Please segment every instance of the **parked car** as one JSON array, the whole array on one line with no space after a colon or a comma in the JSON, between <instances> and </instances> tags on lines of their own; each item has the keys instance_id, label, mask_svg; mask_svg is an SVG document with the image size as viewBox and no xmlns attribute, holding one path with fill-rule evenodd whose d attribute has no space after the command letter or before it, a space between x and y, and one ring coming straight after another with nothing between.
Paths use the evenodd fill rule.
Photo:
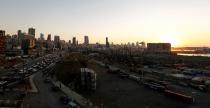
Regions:
<instances>
[{"instance_id":1,"label":"parked car","mask_svg":"<svg viewBox=\"0 0 210 108\"><path fill-rule=\"evenodd\" d=\"M71 101L71 103L70 101L67 105L67 108L79 108L79 107L76 103Z\"/></svg>"},{"instance_id":2,"label":"parked car","mask_svg":"<svg viewBox=\"0 0 210 108\"><path fill-rule=\"evenodd\" d=\"M33 67L32 72L37 72L38 70L34 68Z\"/></svg>"},{"instance_id":3,"label":"parked car","mask_svg":"<svg viewBox=\"0 0 210 108\"><path fill-rule=\"evenodd\" d=\"M51 88L51 90L55 92L59 91L59 87L55 85L52 85Z\"/></svg>"},{"instance_id":4,"label":"parked car","mask_svg":"<svg viewBox=\"0 0 210 108\"><path fill-rule=\"evenodd\" d=\"M60 96L60 102L64 104L68 104L70 102L74 100L70 97L65 95L61 95L63 96Z\"/></svg>"},{"instance_id":5,"label":"parked car","mask_svg":"<svg viewBox=\"0 0 210 108\"><path fill-rule=\"evenodd\" d=\"M22 92L16 95L16 99L22 99L26 96L26 92Z\"/></svg>"},{"instance_id":6,"label":"parked car","mask_svg":"<svg viewBox=\"0 0 210 108\"><path fill-rule=\"evenodd\" d=\"M50 83L52 81L48 78L45 78L44 81L46 83Z\"/></svg>"}]
</instances>

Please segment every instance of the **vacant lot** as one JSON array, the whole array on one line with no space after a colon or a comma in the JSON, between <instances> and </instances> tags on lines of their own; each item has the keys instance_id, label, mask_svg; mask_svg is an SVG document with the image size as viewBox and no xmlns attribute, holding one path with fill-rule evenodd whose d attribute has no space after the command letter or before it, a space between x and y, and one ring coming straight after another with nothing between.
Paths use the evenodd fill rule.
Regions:
<instances>
[{"instance_id":1,"label":"vacant lot","mask_svg":"<svg viewBox=\"0 0 210 108\"><path fill-rule=\"evenodd\" d=\"M123 79L119 77L116 75L107 73L105 68L100 67L95 65L95 69L97 73L97 89L96 91L91 93L87 92L82 92L83 95L87 98L88 98L99 107L106 108L189 108L191 105L172 99L169 98L158 92L147 89L140 85L139 85L135 82L128 79Z\"/></svg>"}]
</instances>

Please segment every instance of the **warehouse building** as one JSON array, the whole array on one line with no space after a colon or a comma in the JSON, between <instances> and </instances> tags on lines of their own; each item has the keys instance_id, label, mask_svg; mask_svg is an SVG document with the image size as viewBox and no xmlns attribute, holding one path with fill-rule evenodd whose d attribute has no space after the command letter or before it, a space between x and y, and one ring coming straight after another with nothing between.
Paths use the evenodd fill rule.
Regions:
<instances>
[{"instance_id":1,"label":"warehouse building","mask_svg":"<svg viewBox=\"0 0 210 108\"><path fill-rule=\"evenodd\" d=\"M147 52L152 53L171 53L171 44L169 43L148 43L147 46Z\"/></svg>"}]
</instances>

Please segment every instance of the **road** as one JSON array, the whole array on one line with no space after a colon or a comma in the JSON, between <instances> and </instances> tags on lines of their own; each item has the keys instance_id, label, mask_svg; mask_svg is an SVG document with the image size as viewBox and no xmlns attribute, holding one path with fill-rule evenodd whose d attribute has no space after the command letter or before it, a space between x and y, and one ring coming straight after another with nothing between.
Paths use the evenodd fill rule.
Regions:
<instances>
[{"instance_id":1,"label":"road","mask_svg":"<svg viewBox=\"0 0 210 108\"><path fill-rule=\"evenodd\" d=\"M59 102L59 97L63 94L60 92L55 92L51 91L50 87L51 87L50 83L45 83L43 82L44 78L43 79L42 74L43 73L40 72L36 73L36 74L34 78L34 82L38 90L38 93L32 94L28 94L24 100L24 108L27 108L27 106L31 106L28 108L65 108L65 105L64 105Z\"/></svg>"},{"instance_id":2,"label":"road","mask_svg":"<svg viewBox=\"0 0 210 108\"><path fill-rule=\"evenodd\" d=\"M62 92L66 94L67 96L72 97L75 101L76 102L81 106L87 108L92 108L93 106L93 104L88 100L79 94L72 90L68 87L63 84L59 81L53 81L54 85L59 86L61 86L61 88L60 88Z\"/></svg>"}]
</instances>

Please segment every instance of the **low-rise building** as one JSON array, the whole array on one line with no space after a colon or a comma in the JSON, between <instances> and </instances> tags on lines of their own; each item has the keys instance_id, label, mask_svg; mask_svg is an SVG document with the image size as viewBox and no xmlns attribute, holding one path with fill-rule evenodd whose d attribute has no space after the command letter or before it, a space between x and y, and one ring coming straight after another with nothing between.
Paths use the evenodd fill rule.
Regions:
<instances>
[{"instance_id":1,"label":"low-rise building","mask_svg":"<svg viewBox=\"0 0 210 108\"><path fill-rule=\"evenodd\" d=\"M152 53L171 53L171 44L169 43L148 43L147 46L147 52Z\"/></svg>"}]
</instances>

